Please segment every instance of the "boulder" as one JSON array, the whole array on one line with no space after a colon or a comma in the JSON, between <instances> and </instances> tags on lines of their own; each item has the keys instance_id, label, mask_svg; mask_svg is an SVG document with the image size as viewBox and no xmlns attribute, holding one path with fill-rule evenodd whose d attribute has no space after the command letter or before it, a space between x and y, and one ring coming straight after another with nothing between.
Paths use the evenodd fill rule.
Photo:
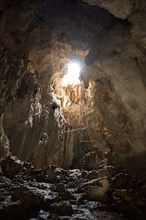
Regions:
<instances>
[{"instance_id":1,"label":"boulder","mask_svg":"<svg viewBox=\"0 0 146 220\"><path fill-rule=\"evenodd\" d=\"M13 178L14 176L14 175L18 174L20 170L21 170L23 166L23 162L19 160L14 156L11 155L9 156L4 160L1 162L1 166L4 177L5 176L9 178Z\"/></svg>"},{"instance_id":2,"label":"boulder","mask_svg":"<svg viewBox=\"0 0 146 220\"><path fill-rule=\"evenodd\" d=\"M101 179L97 182L98 184L93 186L89 185L87 185L86 190L86 195L89 200L99 200L104 198L107 191L109 187L109 180L108 182L107 178L103 178Z\"/></svg>"},{"instance_id":3,"label":"boulder","mask_svg":"<svg viewBox=\"0 0 146 220\"><path fill-rule=\"evenodd\" d=\"M71 203L67 201L63 201L61 202L52 204L51 207L51 211L56 214L58 215L65 216L69 216L73 214L74 212L71 204L69 204Z\"/></svg>"}]
</instances>

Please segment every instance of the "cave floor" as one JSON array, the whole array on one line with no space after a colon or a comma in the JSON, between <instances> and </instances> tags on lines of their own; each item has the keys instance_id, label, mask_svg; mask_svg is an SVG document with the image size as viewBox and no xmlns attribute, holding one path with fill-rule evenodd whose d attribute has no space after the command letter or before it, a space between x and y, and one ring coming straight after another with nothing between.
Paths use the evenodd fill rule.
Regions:
<instances>
[{"instance_id":1,"label":"cave floor","mask_svg":"<svg viewBox=\"0 0 146 220\"><path fill-rule=\"evenodd\" d=\"M43 220L50 219L73 219L92 220L97 219L101 220L106 219L111 220L134 219L138 220L145 219L146 201L146 185L144 181L136 179L128 174L125 170L121 171L112 166L101 167L97 170L88 171L75 169L71 170L65 170L51 165L44 170L35 170L31 164L22 162L15 157L11 155L0 163L0 220L9 219L32 219L30 220L39 219Z\"/></svg>"}]
</instances>

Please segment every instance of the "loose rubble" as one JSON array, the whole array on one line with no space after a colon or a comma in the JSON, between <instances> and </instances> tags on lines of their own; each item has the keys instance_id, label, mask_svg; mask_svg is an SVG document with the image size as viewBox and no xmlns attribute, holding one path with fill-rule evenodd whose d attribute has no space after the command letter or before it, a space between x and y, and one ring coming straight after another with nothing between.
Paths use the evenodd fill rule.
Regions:
<instances>
[{"instance_id":1,"label":"loose rubble","mask_svg":"<svg viewBox=\"0 0 146 220\"><path fill-rule=\"evenodd\" d=\"M119 172L115 167L109 166L104 167L99 170L88 171L75 169L69 171L51 165L45 170L35 170L31 164L22 162L15 157L11 155L0 163L0 219L23 219L21 220L30 219L30 220L39 219L43 220L50 219L60 219L69 220L71 219L94 220L98 219L119 220L127 219L144 220L146 216L146 183L142 180L138 180L124 171Z\"/></svg>"}]
</instances>

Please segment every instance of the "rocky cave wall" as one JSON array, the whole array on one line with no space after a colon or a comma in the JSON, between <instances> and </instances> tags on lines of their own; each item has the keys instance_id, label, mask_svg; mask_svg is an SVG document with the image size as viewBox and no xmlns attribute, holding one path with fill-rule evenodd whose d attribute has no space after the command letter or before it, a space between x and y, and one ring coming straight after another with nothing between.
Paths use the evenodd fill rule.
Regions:
<instances>
[{"instance_id":1,"label":"rocky cave wall","mask_svg":"<svg viewBox=\"0 0 146 220\"><path fill-rule=\"evenodd\" d=\"M126 167L133 174L142 176L146 168L145 155L146 157L145 138L145 80L146 60L145 1L131 0L122 2L118 0L104 1L73 1L62 0L50 1L29 1L22 2L16 1L0 1L0 93L1 128L0 132L1 138L0 148L1 158L7 155L9 151L23 160L33 162L36 168L44 168L49 164L53 164L67 168L74 167L93 169L102 164L113 164L120 167ZM84 105L84 125L80 126L79 116L75 119L79 122L70 124L68 119L71 112L71 106L75 106L73 113L79 115L80 103L73 105L71 99L66 114L57 97L56 85L54 80L55 76L62 78L64 66L70 59L77 57L83 62L82 75L85 89L90 95Z\"/></svg>"}]
</instances>

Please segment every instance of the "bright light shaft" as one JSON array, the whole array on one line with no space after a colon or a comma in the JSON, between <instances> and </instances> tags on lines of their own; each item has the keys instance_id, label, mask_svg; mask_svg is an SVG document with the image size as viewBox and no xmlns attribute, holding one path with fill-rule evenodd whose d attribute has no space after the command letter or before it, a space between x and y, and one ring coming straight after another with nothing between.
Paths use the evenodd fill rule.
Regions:
<instances>
[{"instance_id":1,"label":"bright light shaft","mask_svg":"<svg viewBox=\"0 0 146 220\"><path fill-rule=\"evenodd\" d=\"M69 63L68 66L67 73L64 77L62 82L62 86L75 85L80 83L79 76L80 78L80 71L81 69L79 64L74 62L73 63Z\"/></svg>"}]
</instances>

